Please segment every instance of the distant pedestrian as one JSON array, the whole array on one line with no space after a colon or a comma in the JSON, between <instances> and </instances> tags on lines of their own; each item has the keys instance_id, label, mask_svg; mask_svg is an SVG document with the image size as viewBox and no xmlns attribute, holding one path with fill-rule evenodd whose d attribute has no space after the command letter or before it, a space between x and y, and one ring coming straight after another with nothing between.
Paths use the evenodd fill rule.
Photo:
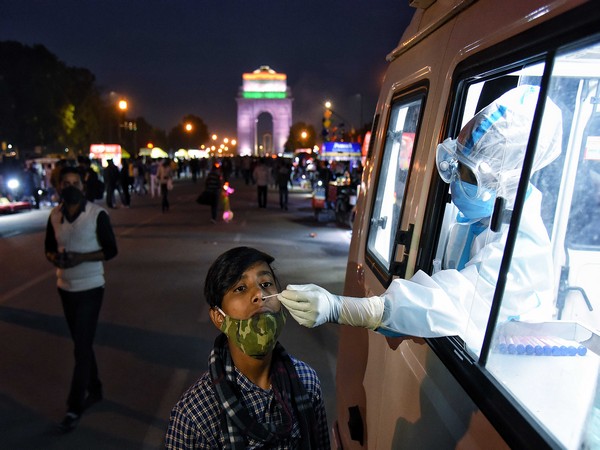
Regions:
<instances>
[{"instance_id":1,"label":"distant pedestrian","mask_svg":"<svg viewBox=\"0 0 600 450\"><path fill-rule=\"evenodd\" d=\"M279 166L277 172L276 180L279 191L279 201L281 209L288 210L288 184L291 184L291 169L289 164L282 160Z\"/></svg>"},{"instance_id":2,"label":"distant pedestrian","mask_svg":"<svg viewBox=\"0 0 600 450\"><path fill-rule=\"evenodd\" d=\"M107 166L104 170L104 179L106 190L106 203L109 208L115 208L116 206L114 195L114 191L119 188L119 183L120 173L118 167L114 163L112 159L108 159L107 162Z\"/></svg>"},{"instance_id":3,"label":"distant pedestrian","mask_svg":"<svg viewBox=\"0 0 600 450\"><path fill-rule=\"evenodd\" d=\"M129 208L131 202L130 187L132 183L132 178L130 175L131 170L130 165L128 160L124 159L122 162L122 167L119 173L120 192L121 198L122 203L125 208Z\"/></svg>"},{"instance_id":4,"label":"distant pedestrian","mask_svg":"<svg viewBox=\"0 0 600 450\"><path fill-rule=\"evenodd\" d=\"M134 187L133 189L136 194L141 195L145 195L147 192L145 184L146 170L146 166L144 162L140 156L134 163Z\"/></svg>"},{"instance_id":5,"label":"distant pedestrian","mask_svg":"<svg viewBox=\"0 0 600 450\"><path fill-rule=\"evenodd\" d=\"M210 205L211 211L211 222L216 224L218 204L221 193L223 182L220 173L220 169L218 164L213 164L209 173L206 178L205 183L205 192L207 192L212 196Z\"/></svg>"},{"instance_id":6,"label":"distant pedestrian","mask_svg":"<svg viewBox=\"0 0 600 450\"><path fill-rule=\"evenodd\" d=\"M199 173L199 160L196 158L192 158L190 161L189 166L191 174L192 180L196 184L197 180Z\"/></svg>"},{"instance_id":7,"label":"distant pedestrian","mask_svg":"<svg viewBox=\"0 0 600 450\"><path fill-rule=\"evenodd\" d=\"M159 192L159 185L157 181L157 177L158 169L160 165L160 161L152 160L150 164L150 190L151 198L154 198Z\"/></svg>"},{"instance_id":8,"label":"distant pedestrian","mask_svg":"<svg viewBox=\"0 0 600 450\"><path fill-rule=\"evenodd\" d=\"M65 432L73 430L77 425L84 410L102 399L103 394L93 347L93 343L103 298L105 281L104 277L103 261L111 259L117 255L117 245L107 212L101 207L84 199L83 182L79 171L73 167L65 167L61 172L59 179L59 191L62 202L51 211L47 225L45 241L45 256L57 269L57 285L65 316L74 345L75 364L67 404L68 412L58 427Z\"/></svg>"},{"instance_id":9,"label":"distant pedestrian","mask_svg":"<svg viewBox=\"0 0 600 450\"><path fill-rule=\"evenodd\" d=\"M160 190L162 198L162 202L161 204L163 213L169 211L170 204L168 198L168 192L172 187L173 179L173 170L171 166L169 158L165 158L161 165L158 167L157 176L157 180L160 186Z\"/></svg>"},{"instance_id":10,"label":"distant pedestrian","mask_svg":"<svg viewBox=\"0 0 600 450\"><path fill-rule=\"evenodd\" d=\"M251 176L251 157L249 156L245 156L241 158L241 165L242 175L244 179L245 184L248 185L250 184Z\"/></svg>"},{"instance_id":11,"label":"distant pedestrian","mask_svg":"<svg viewBox=\"0 0 600 450\"><path fill-rule=\"evenodd\" d=\"M200 158L198 165L199 167L199 176L200 178L204 178L206 175L206 174L208 167L208 158Z\"/></svg>"},{"instance_id":12,"label":"distant pedestrian","mask_svg":"<svg viewBox=\"0 0 600 450\"><path fill-rule=\"evenodd\" d=\"M226 157L222 159L222 160L221 170L223 181L226 182L230 181L230 177L233 169L231 159L232 158Z\"/></svg>"},{"instance_id":13,"label":"distant pedestrian","mask_svg":"<svg viewBox=\"0 0 600 450\"><path fill-rule=\"evenodd\" d=\"M258 208L266 208L267 202L267 195L268 187L270 176L270 171L266 164L265 158L260 158L253 172L253 177L256 183L257 188L258 204Z\"/></svg>"}]
</instances>

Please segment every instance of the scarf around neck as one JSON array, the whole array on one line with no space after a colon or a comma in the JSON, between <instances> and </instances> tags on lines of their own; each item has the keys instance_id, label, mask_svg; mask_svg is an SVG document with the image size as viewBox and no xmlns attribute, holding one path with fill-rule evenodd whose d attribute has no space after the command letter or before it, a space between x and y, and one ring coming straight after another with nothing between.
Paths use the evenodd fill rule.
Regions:
<instances>
[{"instance_id":1,"label":"scarf around neck","mask_svg":"<svg viewBox=\"0 0 600 450\"><path fill-rule=\"evenodd\" d=\"M279 425L258 422L242 404L239 389L235 381L235 370L227 344L227 337L221 333L216 339L209 360L209 371L213 386L224 411L223 423L221 427L228 449L245 449L248 438L262 442L269 446L274 446L280 441L289 437L292 429L294 411L300 426L301 436L300 449L312 449L317 448L315 438L317 434L315 414L307 392L300 380L290 357L282 346L278 343L273 351L270 380L274 394L281 406L282 413L284 417L283 423Z\"/></svg>"}]
</instances>

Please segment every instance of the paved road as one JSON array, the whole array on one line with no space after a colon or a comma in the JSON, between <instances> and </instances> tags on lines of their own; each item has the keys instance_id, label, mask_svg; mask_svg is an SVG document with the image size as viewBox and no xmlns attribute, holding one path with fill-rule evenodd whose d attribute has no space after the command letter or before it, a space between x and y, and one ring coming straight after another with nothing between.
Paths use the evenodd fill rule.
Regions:
<instances>
[{"instance_id":1,"label":"paved road","mask_svg":"<svg viewBox=\"0 0 600 450\"><path fill-rule=\"evenodd\" d=\"M235 219L229 223L210 224L208 208L193 203L202 186L186 179L177 182L171 194L171 211L162 215L158 199L134 196L131 209L121 208L109 211L120 249L118 257L105 265L107 288L96 340L96 352L105 390L105 400L89 409L74 432L64 435L57 432L55 424L65 414L65 403L72 367L72 347L56 290L54 271L43 255L43 242L48 209L0 217L0 448L12 449L161 449L170 410L182 392L206 369L208 353L218 332L209 321L202 293L204 276L209 265L223 251L238 245L255 246L275 256L274 266L282 284L314 282L341 294L351 233L323 219L317 223L313 218L308 193L296 190L290 195L289 211L280 211L276 191L270 189L268 209L257 209L255 198L255 188L235 179L232 184L236 191L230 199ZM314 330L303 329L290 320L280 340L290 353L306 361L318 371L323 384L330 425L333 421L335 397L335 354L337 347L337 325L326 325Z\"/></svg>"}]
</instances>

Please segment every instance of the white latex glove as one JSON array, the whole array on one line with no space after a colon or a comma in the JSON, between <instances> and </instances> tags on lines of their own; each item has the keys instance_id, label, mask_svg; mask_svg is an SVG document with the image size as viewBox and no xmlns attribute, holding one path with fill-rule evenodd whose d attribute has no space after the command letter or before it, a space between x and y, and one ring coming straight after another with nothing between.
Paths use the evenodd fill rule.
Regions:
<instances>
[{"instance_id":1,"label":"white latex glove","mask_svg":"<svg viewBox=\"0 0 600 450\"><path fill-rule=\"evenodd\" d=\"M332 294L323 288L313 284L306 285L288 285L286 289L277 297L298 323L309 328L315 327L327 322L331 322L374 329L380 325L382 318L384 307L383 299L379 297L363 298L356 298L339 296Z\"/></svg>"}]
</instances>

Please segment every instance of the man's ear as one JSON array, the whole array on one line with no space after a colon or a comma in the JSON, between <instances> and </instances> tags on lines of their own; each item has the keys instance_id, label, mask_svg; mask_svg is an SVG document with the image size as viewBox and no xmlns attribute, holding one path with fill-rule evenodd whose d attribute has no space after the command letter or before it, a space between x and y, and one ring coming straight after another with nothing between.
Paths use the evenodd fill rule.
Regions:
<instances>
[{"instance_id":1,"label":"man's ear","mask_svg":"<svg viewBox=\"0 0 600 450\"><path fill-rule=\"evenodd\" d=\"M209 315L212 321L216 328L220 330L224 319L223 315L215 308L210 308L209 311Z\"/></svg>"}]
</instances>

